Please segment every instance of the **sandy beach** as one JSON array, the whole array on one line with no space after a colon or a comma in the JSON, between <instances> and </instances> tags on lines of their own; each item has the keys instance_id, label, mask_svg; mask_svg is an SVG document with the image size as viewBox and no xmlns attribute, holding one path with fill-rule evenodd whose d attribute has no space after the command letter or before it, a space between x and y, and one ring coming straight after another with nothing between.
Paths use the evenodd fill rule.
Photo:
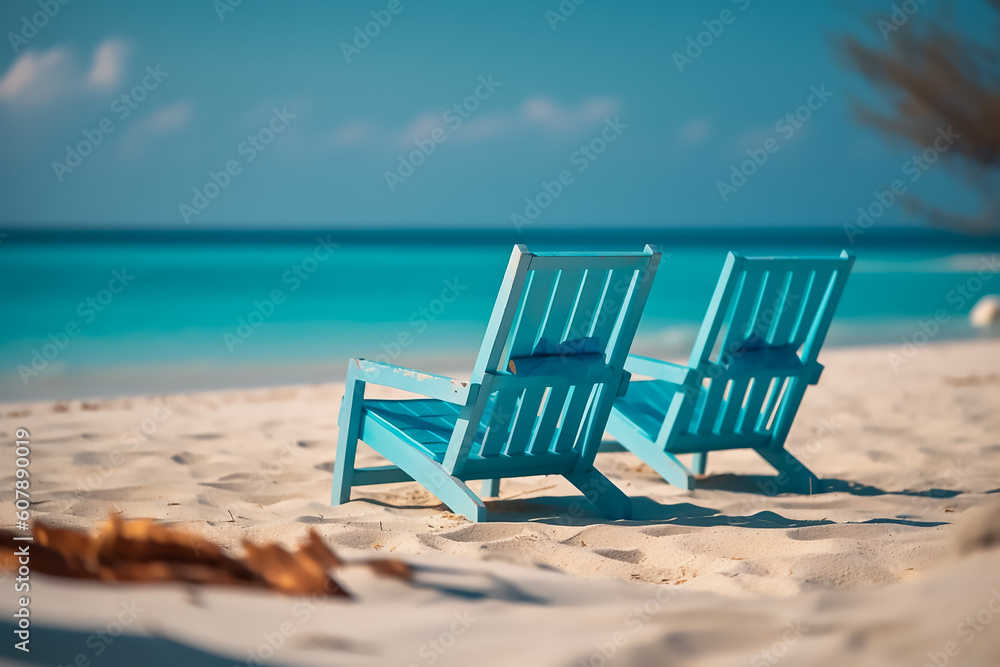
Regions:
<instances>
[{"instance_id":1,"label":"sandy beach","mask_svg":"<svg viewBox=\"0 0 1000 667\"><path fill-rule=\"evenodd\" d=\"M925 0L650 2L312 2L308 3L21 0L0 5L8 51L0 59L0 297L0 667L1000 667L1000 0L929 2Z\"/></svg>"},{"instance_id":2,"label":"sandy beach","mask_svg":"<svg viewBox=\"0 0 1000 667\"><path fill-rule=\"evenodd\" d=\"M492 521L475 525L447 510L416 483L358 488L347 506L330 507L329 498L342 384L0 405L0 433L9 459L16 428L31 431L32 518L60 527L94 529L112 512L126 518L148 517L196 533L238 554L243 540L297 544L311 527L348 560L388 553L414 565L413 583L376 578L360 568L338 575L358 599L346 602L177 586L108 586L33 575L34 650L29 657L0 649L17 664L70 664L80 655L96 664L455 665L459 664L604 665L788 665L997 664L1000 635L991 623L1000 611L1000 426L1000 340L931 343L911 354L897 346L824 350L822 381L808 391L788 440L788 448L823 479L824 489L810 496L781 494L768 465L749 452L713 454L696 491L670 487L635 457L608 442L596 465L634 499L634 520L606 522L561 477L504 480L499 498L486 501ZM4 524L11 524L14 477L5 463L0 488ZM118 622L124 631L111 642L91 634ZM362 444L357 464L378 466L380 458ZM13 598L1 596L4 619L11 619ZM163 663L129 657L155 654Z\"/></svg>"}]
</instances>

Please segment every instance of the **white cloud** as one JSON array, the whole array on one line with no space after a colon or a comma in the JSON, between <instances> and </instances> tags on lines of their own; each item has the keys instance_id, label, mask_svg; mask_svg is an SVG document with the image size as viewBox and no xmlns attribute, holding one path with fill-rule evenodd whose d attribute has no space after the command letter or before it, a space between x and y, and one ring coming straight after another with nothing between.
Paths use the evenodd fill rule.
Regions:
<instances>
[{"instance_id":1,"label":"white cloud","mask_svg":"<svg viewBox=\"0 0 1000 667\"><path fill-rule=\"evenodd\" d=\"M135 158L141 156L152 141L159 135L180 129L189 122L193 114L193 105L188 99L160 108L149 115L134 122L130 122L119 145L120 154L127 158Z\"/></svg>"},{"instance_id":2,"label":"white cloud","mask_svg":"<svg viewBox=\"0 0 1000 667\"><path fill-rule=\"evenodd\" d=\"M375 134L376 130L374 125L365 121L354 121L345 124L335 129L330 138L332 144L336 147L341 147L350 146L366 142L372 138Z\"/></svg>"},{"instance_id":3,"label":"white cloud","mask_svg":"<svg viewBox=\"0 0 1000 667\"><path fill-rule=\"evenodd\" d=\"M441 113L427 112L416 118L399 133L397 141L400 147L412 147L412 141L419 139L426 139L435 129L440 128L447 131L448 127Z\"/></svg>"},{"instance_id":4,"label":"white cloud","mask_svg":"<svg viewBox=\"0 0 1000 667\"><path fill-rule=\"evenodd\" d=\"M126 45L123 41L116 39L107 39L99 45L95 51L91 68L86 78L87 84L92 87L101 88L108 88L116 86L120 81L128 50Z\"/></svg>"},{"instance_id":5,"label":"white cloud","mask_svg":"<svg viewBox=\"0 0 1000 667\"><path fill-rule=\"evenodd\" d=\"M427 138L435 129L440 128L447 133L449 140L473 142L534 132L555 136L578 132L597 125L606 117L618 113L620 105L616 99L605 97L588 98L575 106L564 107L546 97L537 96L525 99L518 107L507 111L487 112L470 112L460 127L454 128L455 120L462 116L450 111L446 121L444 112L426 112L416 117L400 131L381 130L369 121L353 120L335 128L331 134L333 145L340 147L374 142L380 137L389 137L390 149L397 150L412 147L414 141Z\"/></svg>"},{"instance_id":6,"label":"white cloud","mask_svg":"<svg viewBox=\"0 0 1000 667\"><path fill-rule=\"evenodd\" d=\"M681 129L678 136L680 143L687 145L693 145L699 143L705 139L711 134L712 126L709 120L705 118L695 118L684 125Z\"/></svg>"},{"instance_id":7,"label":"white cloud","mask_svg":"<svg viewBox=\"0 0 1000 667\"><path fill-rule=\"evenodd\" d=\"M71 52L64 48L54 48L48 51L37 53L28 50L18 57L0 80L0 101L11 103L26 107L40 106L58 97L60 92L72 83L72 72L75 66Z\"/></svg>"},{"instance_id":8,"label":"white cloud","mask_svg":"<svg viewBox=\"0 0 1000 667\"><path fill-rule=\"evenodd\" d=\"M190 101L182 101L160 109L151 115L145 122L145 127L150 131L156 133L169 131L183 126L191 117L192 105Z\"/></svg>"},{"instance_id":9,"label":"white cloud","mask_svg":"<svg viewBox=\"0 0 1000 667\"><path fill-rule=\"evenodd\" d=\"M525 99L520 106L511 111L474 115L454 132L457 139L468 141L478 141L501 136L507 136L534 131L539 131L550 136L574 133L595 125L609 115L613 115L619 111L619 103L615 99L603 97L590 98L573 107L562 107L548 98L539 96Z\"/></svg>"},{"instance_id":10,"label":"white cloud","mask_svg":"<svg viewBox=\"0 0 1000 667\"><path fill-rule=\"evenodd\" d=\"M66 47L55 47L46 51L26 50L20 55L0 78L0 102L25 110L41 107L66 97L114 88L120 83L128 50L126 43L117 39L107 39L96 47L89 70L83 71L75 54Z\"/></svg>"},{"instance_id":11,"label":"white cloud","mask_svg":"<svg viewBox=\"0 0 1000 667\"><path fill-rule=\"evenodd\" d=\"M528 98L520 107L519 116L515 121L542 126L554 132L566 132L573 131L592 124L615 112L618 107L617 101L609 98L592 98L584 101L575 108L563 108L544 97Z\"/></svg>"},{"instance_id":12,"label":"white cloud","mask_svg":"<svg viewBox=\"0 0 1000 667\"><path fill-rule=\"evenodd\" d=\"M750 149L757 149L761 147L764 142L771 138L777 139L779 143L783 143L780 135L776 134L773 127L761 127L744 133L735 139L733 150L741 154Z\"/></svg>"}]
</instances>

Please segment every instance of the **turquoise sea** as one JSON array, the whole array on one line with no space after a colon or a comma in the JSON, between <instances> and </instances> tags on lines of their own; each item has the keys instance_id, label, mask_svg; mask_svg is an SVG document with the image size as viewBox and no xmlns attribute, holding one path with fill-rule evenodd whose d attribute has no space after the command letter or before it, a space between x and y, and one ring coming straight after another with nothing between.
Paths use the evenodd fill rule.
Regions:
<instances>
[{"instance_id":1,"label":"turquoise sea","mask_svg":"<svg viewBox=\"0 0 1000 667\"><path fill-rule=\"evenodd\" d=\"M0 337L0 401L13 401L341 380L349 356L377 358L430 371L467 373L474 359L515 238L511 236L454 232L423 233L326 231L181 233L175 232L50 232L11 232L0 244L0 288L6 311ZM966 317L978 296L1000 292L1000 278L993 282L1000 243L926 233L873 235L850 245L842 231L792 235L778 231L649 232L624 230L613 232L565 232L523 239L536 248L641 248L643 241L657 242L664 256L634 348L641 353L674 358L687 355L729 249L752 255L826 255L846 248L859 257L828 338L828 345L902 344L920 330L920 323L944 312L946 321L932 337L938 340L997 334L973 330Z\"/></svg>"}]
</instances>

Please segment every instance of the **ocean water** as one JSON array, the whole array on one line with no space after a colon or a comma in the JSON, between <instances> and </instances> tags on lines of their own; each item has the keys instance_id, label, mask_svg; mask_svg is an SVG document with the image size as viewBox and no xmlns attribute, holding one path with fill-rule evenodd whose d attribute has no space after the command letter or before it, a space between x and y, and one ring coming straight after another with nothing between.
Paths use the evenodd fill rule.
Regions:
<instances>
[{"instance_id":1,"label":"ocean water","mask_svg":"<svg viewBox=\"0 0 1000 667\"><path fill-rule=\"evenodd\" d=\"M306 232L288 236L241 234L202 236L103 234L82 237L56 234L10 237L0 244L0 288L7 311L0 338L0 401L11 401L333 381L343 378L347 357L377 358L430 371L468 373L477 352L511 250L510 240L470 237L432 243L418 237L401 240L394 234L339 237L337 233ZM995 246L971 239L967 242L875 243L850 248L859 257L828 337L828 345L886 344L900 346L921 330L920 323L943 313L947 320L931 337L938 340L993 335L970 327L967 314L980 295L1000 292ZM727 241L725 234L661 242L663 258L633 350L670 359L687 357L729 249L752 255L837 255L837 238L789 243L764 235ZM535 247L642 248L622 238L567 237L538 242Z\"/></svg>"}]
</instances>

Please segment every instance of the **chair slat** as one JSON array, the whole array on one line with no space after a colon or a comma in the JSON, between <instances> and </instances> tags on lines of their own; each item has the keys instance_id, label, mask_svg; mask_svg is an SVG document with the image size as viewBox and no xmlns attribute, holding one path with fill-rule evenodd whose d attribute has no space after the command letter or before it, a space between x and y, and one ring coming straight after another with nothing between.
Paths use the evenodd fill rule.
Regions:
<instances>
[{"instance_id":1,"label":"chair slat","mask_svg":"<svg viewBox=\"0 0 1000 667\"><path fill-rule=\"evenodd\" d=\"M739 292L734 295L735 304L725 337L720 348L720 361L737 349L750 332L746 330L747 323L751 321L751 315L755 312L762 293L765 289L768 278L768 271L747 270Z\"/></svg>"},{"instance_id":2,"label":"chair slat","mask_svg":"<svg viewBox=\"0 0 1000 667\"><path fill-rule=\"evenodd\" d=\"M725 394L726 388L729 382L728 378L723 376L709 380L709 386L703 392L702 400L693 418L690 432L701 434L712 433L717 420L719 407Z\"/></svg>"},{"instance_id":3,"label":"chair slat","mask_svg":"<svg viewBox=\"0 0 1000 667\"><path fill-rule=\"evenodd\" d=\"M745 278L745 273L743 269L744 258L729 252L719 280L691 353L688 365L693 368L699 368L711 359L720 332L727 318L727 313Z\"/></svg>"},{"instance_id":4,"label":"chair slat","mask_svg":"<svg viewBox=\"0 0 1000 667\"><path fill-rule=\"evenodd\" d=\"M734 432L736 424L741 412L744 400L745 399L749 382L749 378L741 378L733 381L730 387L729 395L724 404L718 424L713 430L716 434L730 434Z\"/></svg>"},{"instance_id":5,"label":"chair slat","mask_svg":"<svg viewBox=\"0 0 1000 667\"><path fill-rule=\"evenodd\" d=\"M719 350L720 361L737 348L744 338L745 323L749 321L757 306L762 289L766 283L766 271L750 271L742 271L742 276L736 277L739 287L732 294L735 305L732 310L727 329ZM692 418L690 432L702 434L712 433L719 418L718 411L727 386L727 378L720 376L711 380L708 387L704 390L706 394Z\"/></svg>"},{"instance_id":6,"label":"chair slat","mask_svg":"<svg viewBox=\"0 0 1000 667\"><path fill-rule=\"evenodd\" d=\"M504 370L507 362L512 357L521 357L531 355L538 337L541 321L548 307L552 292L552 288L556 275L556 271L530 271L529 280L513 330L504 365L500 370Z\"/></svg>"},{"instance_id":7,"label":"chair slat","mask_svg":"<svg viewBox=\"0 0 1000 667\"><path fill-rule=\"evenodd\" d=\"M594 389L594 385L578 385L572 388L572 394L563 413L555 446L553 448L555 452L566 452L573 449L582 426L582 417L591 400Z\"/></svg>"},{"instance_id":8,"label":"chair slat","mask_svg":"<svg viewBox=\"0 0 1000 667\"><path fill-rule=\"evenodd\" d=\"M545 398L540 417L528 450L532 454L538 454L550 450L552 445L556 427L566 406L566 397L571 389L565 387L552 387Z\"/></svg>"},{"instance_id":9,"label":"chair slat","mask_svg":"<svg viewBox=\"0 0 1000 667\"><path fill-rule=\"evenodd\" d=\"M521 396L521 392L511 391L500 391L493 409L489 415L488 428L480 450L480 455L484 457L498 456L510 436L511 423L515 413L518 401Z\"/></svg>"},{"instance_id":10,"label":"chair slat","mask_svg":"<svg viewBox=\"0 0 1000 667\"><path fill-rule=\"evenodd\" d=\"M643 275L639 272L632 272L623 293L619 288L615 286L615 299L621 301L614 324L608 338L605 346L608 351L607 358L609 365L616 368L623 367L628 354L628 349L618 344L619 337L626 335L628 340L632 340L639 323L642 311L634 309L635 293L639 291L649 291L650 285L642 285Z\"/></svg>"},{"instance_id":11,"label":"chair slat","mask_svg":"<svg viewBox=\"0 0 1000 667\"><path fill-rule=\"evenodd\" d=\"M828 332L836 307L840 299L853 264L853 257L845 257L845 261L837 269L831 278L831 283L823 300L817 317L817 321L811 329L803 345L802 356L803 361L811 363L815 360Z\"/></svg>"},{"instance_id":12,"label":"chair slat","mask_svg":"<svg viewBox=\"0 0 1000 667\"><path fill-rule=\"evenodd\" d=\"M575 339L588 336L599 305L598 301L603 293L609 277L609 271L588 269L586 272L583 284L577 297L570 319L570 327L566 335L567 339Z\"/></svg>"},{"instance_id":13,"label":"chair slat","mask_svg":"<svg viewBox=\"0 0 1000 667\"><path fill-rule=\"evenodd\" d=\"M773 378L754 378L752 387L749 389L745 406L741 411L740 417L735 426L734 430L738 433L748 433L754 431L764 401L773 382Z\"/></svg>"},{"instance_id":14,"label":"chair slat","mask_svg":"<svg viewBox=\"0 0 1000 667\"><path fill-rule=\"evenodd\" d=\"M782 396L778 398L771 430L772 437L779 438L783 441L791 421L799 407L808 383L799 378L788 378L786 382Z\"/></svg>"},{"instance_id":15,"label":"chair slat","mask_svg":"<svg viewBox=\"0 0 1000 667\"><path fill-rule=\"evenodd\" d=\"M542 328L540 338L546 338L556 344L569 338L570 323L569 319L579 296L585 275L585 271L572 271L564 270L559 272L555 292L550 302Z\"/></svg>"},{"instance_id":16,"label":"chair slat","mask_svg":"<svg viewBox=\"0 0 1000 667\"><path fill-rule=\"evenodd\" d=\"M484 340L472 372L472 381L476 382L488 371L497 369L501 362L501 358L508 346L509 332L522 300L529 267L534 256L524 245L519 244L514 247L508 263L507 269L484 335ZM472 441L460 433L461 446L449 454L449 463L456 463L466 457ZM477 404L477 413L470 415L474 421L478 419L485 404L485 400Z\"/></svg>"},{"instance_id":17,"label":"chair slat","mask_svg":"<svg viewBox=\"0 0 1000 667\"><path fill-rule=\"evenodd\" d=\"M759 419L755 430L760 431L770 431L773 425L773 418L775 417L777 408L779 406L789 380L787 379L775 378L773 388L768 397L764 408Z\"/></svg>"},{"instance_id":18,"label":"chair slat","mask_svg":"<svg viewBox=\"0 0 1000 667\"><path fill-rule=\"evenodd\" d=\"M631 270L617 270L611 272L598 305L597 311L589 335L597 337L601 345L607 347L610 336L615 326L624 303L624 296L629 288L635 276L635 272Z\"/></svg>"},{"instance_id":19,"label":"chair slat","mask_svg":"<svg viewBox=\"0 0 1000 667\"><path fill-rule=\"evenodd\" d=\"M509 456L516 456L524 454L532 432L538 419L538 411L545 392L545 386L539 386L525 390L517 406L510 437L504 452Z\"/></svg>"},{"instance_id":20,"label":"chair slat","mask_svg":"<svg viewBox=\"0 0 1000 667\"><path fill-rule=\"evenodd\" d=\"M794 344L801 345L806 339L815 321L816 316L827 291L832 275L831 271L814 271L810 280L807 294L803 300L802 308L798 316L790 338Z\"/></svg>"},{"instance_id":21,"label":"chair slat","mask_svg":"<svg viewBox=\"0 0 1000 667\"><path fill-rule=\"evenodd\" d=\"M765 342L782 306L791 278L791 272L782 272L768 271L766 283L761 293L753 315L748 322L746 338Z\"/></svg>"},{"instance_id":22,"label":"chair slat","mask_svg":"<svg viewBox=\"0 0 1000 667\"><path fill-rule=\"evenodd\" d=\"M783 345L791 343L791 335L804 306L805 299L812 272L807 270L796 270L791 272L791 276L770 328L767 339L768 343L772 345Z\"/></svg>"}]
</instances>

